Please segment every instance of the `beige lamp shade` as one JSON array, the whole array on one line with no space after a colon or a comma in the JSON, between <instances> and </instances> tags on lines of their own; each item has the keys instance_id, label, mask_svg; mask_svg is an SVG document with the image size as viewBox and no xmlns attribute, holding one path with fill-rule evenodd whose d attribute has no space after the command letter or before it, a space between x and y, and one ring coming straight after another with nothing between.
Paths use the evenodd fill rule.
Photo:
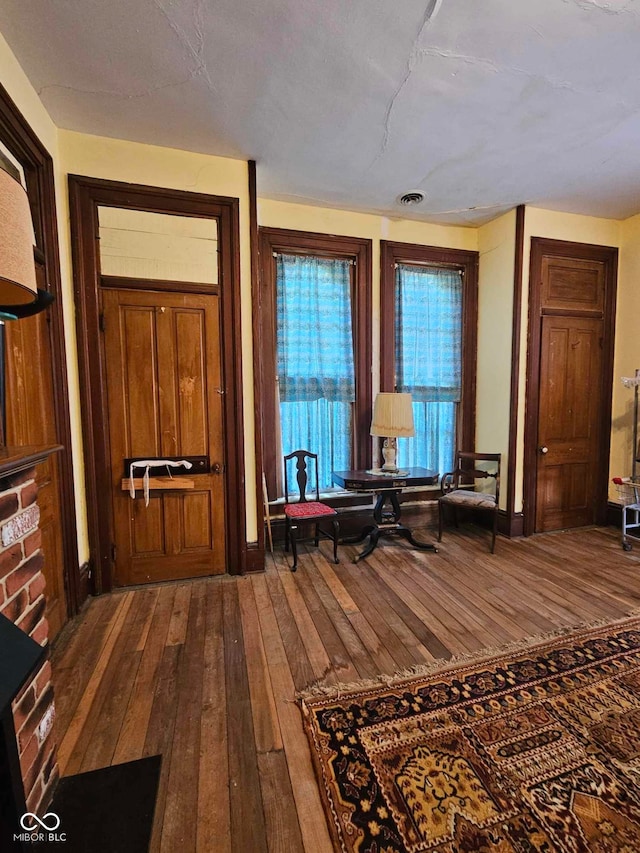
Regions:
<instances>
[{"instance_id":1,"label":"beige lamp shade","mask_svg":"<svg viewBox=\"0 0 640 853\"><path fill-rule=\"evenodd\" d=\"M410 393L379 393L375 400L370 434L374 436L393 437L410 437L415 435L412 405L412 398Z\"/></svg>"},{"instance_id":2,"label":"beige lamp shade","mask_svg":"<svg viewBox=\"0 0 640 853\"><path fill-rule=\"evenodd\" d=\"M33 251L33 228L29 204L26 192L21 184L0 166L0 306L23 305L33 302L37 294L36 278Z\"/></svg>"}]
</instances>

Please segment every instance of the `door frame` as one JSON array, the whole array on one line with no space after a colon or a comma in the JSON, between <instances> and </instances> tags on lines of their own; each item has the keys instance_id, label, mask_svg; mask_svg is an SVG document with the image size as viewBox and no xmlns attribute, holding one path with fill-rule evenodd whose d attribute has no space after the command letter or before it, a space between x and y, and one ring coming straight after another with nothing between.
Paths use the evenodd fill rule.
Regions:
<instances>
[{"instance_id":1,"label":"door frame","mask_svg":"<svg viewBox=\"0 0 640 853\"><path fill-rule=\"evenodd\" d=\"M542 267L543 258L550 256L603 262L605 269L605 296L604 301L601 382L600 386L602 405L599 425L599 451L600 461L596 471L596 524L607 524L609 452L611 434L613 375L618 249L613 247L536 237L532 237L530 258L528 344L526 378L526 397L524 435L524 471L523 494L524 536L531 536L535 531L536 518L538 423L540 396L541 299ZM593 316L593 312L582 312L583 317Z\"/></svg>"},{"instance_id":2,"label":"door frame","mask_svg":"<svg viewBox=\"0 0 640 853\"><path fill-rule=\"evenodd\" d=\"M112 546L113 515L111 499L106 378L100 327L98 206L128 207L157 213L189 215L216 219L218 223L221 318L220 335L222 370L225 392L223 401L226 504L225 532L226 536L227 572L239 575L246 570L247 553L244 484L245 480L240 311L239 199L107 180L69 174L70 218L79 362L81 385L89 541L95 573L95 594L111 591L113 584Z\"/></svg>"},{"instance_id":3,"label":"door frame","mask_svg":"<svg viewBox=\"0 0 640 853\"><path fill-rule=\"evenodd\" d=\"M55 296L55 300L48 310L49 330L52 360L51 368L57 441L64 447L58 455L61 525L64 566L63 577L67 616L71 617L77 613L89 593L88 566L79 567L76 513L65 338L53 161L50 155L4 88L0 84L0 138L24 169L31 212L38 241L43 250L34 247L34 255L43 263L49 291Z\"/></svg>"}]
</instances>

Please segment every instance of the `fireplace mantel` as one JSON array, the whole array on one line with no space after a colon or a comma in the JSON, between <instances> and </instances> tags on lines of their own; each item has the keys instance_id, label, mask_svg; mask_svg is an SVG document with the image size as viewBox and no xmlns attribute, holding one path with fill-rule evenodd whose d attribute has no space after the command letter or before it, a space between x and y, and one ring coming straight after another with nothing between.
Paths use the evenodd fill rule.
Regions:
<instances>
[{"instance_id":1,"label":"fireplace mantel","mask_svg":"<svg viewBox=\"0 0 640 853\"><path fill-rule=\"evenodd\" d=\"M63 449L61 445L50 445L46 446L14 446L0 447L0 480L33 467L38 464L46 460L50 455Z\"/></svg>"}]
</instances>

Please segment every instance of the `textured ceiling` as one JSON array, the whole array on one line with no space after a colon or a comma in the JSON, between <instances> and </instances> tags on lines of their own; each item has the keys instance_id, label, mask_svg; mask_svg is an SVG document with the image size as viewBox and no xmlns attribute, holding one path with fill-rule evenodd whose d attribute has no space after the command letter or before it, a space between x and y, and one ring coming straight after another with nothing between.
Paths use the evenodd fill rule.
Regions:
<instances>
[{"instance_id":1,"label":"textured ceiling","mask_svg":"<svg viewBox=\"0 0 640 853\"><path fill-rule=\"evenodd\" d=\"M303 0L0 0L0 28L58 126L108 136L258 161L258 194L267 197L462 224L485 221L520 203L619 219L640 212L640 0ZM428 196L420 208L399 208L395 197L416 188Z\"/></svg>"}]
</instances>

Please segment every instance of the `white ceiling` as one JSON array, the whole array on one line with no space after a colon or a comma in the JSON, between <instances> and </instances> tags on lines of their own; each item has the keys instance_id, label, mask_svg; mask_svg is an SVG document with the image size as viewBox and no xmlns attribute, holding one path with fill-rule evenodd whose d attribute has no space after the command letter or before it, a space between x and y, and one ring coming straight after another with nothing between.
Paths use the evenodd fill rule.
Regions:
<instances>
[{"instance_id":1,"label":"white ceiling","mask_svg":"<svg viewBox=\"0 0 640 853\"><path fill-rule=\"evenodd\" d=\"M90 133L257 161L259 196L461 224L483 222L520 203L619 219L640 212L640 0L265 0L0 0L0 28L58 126ZM420 208L399 208L395 197L416 188L428 195Z\"/></svg>"}]
</instances>

